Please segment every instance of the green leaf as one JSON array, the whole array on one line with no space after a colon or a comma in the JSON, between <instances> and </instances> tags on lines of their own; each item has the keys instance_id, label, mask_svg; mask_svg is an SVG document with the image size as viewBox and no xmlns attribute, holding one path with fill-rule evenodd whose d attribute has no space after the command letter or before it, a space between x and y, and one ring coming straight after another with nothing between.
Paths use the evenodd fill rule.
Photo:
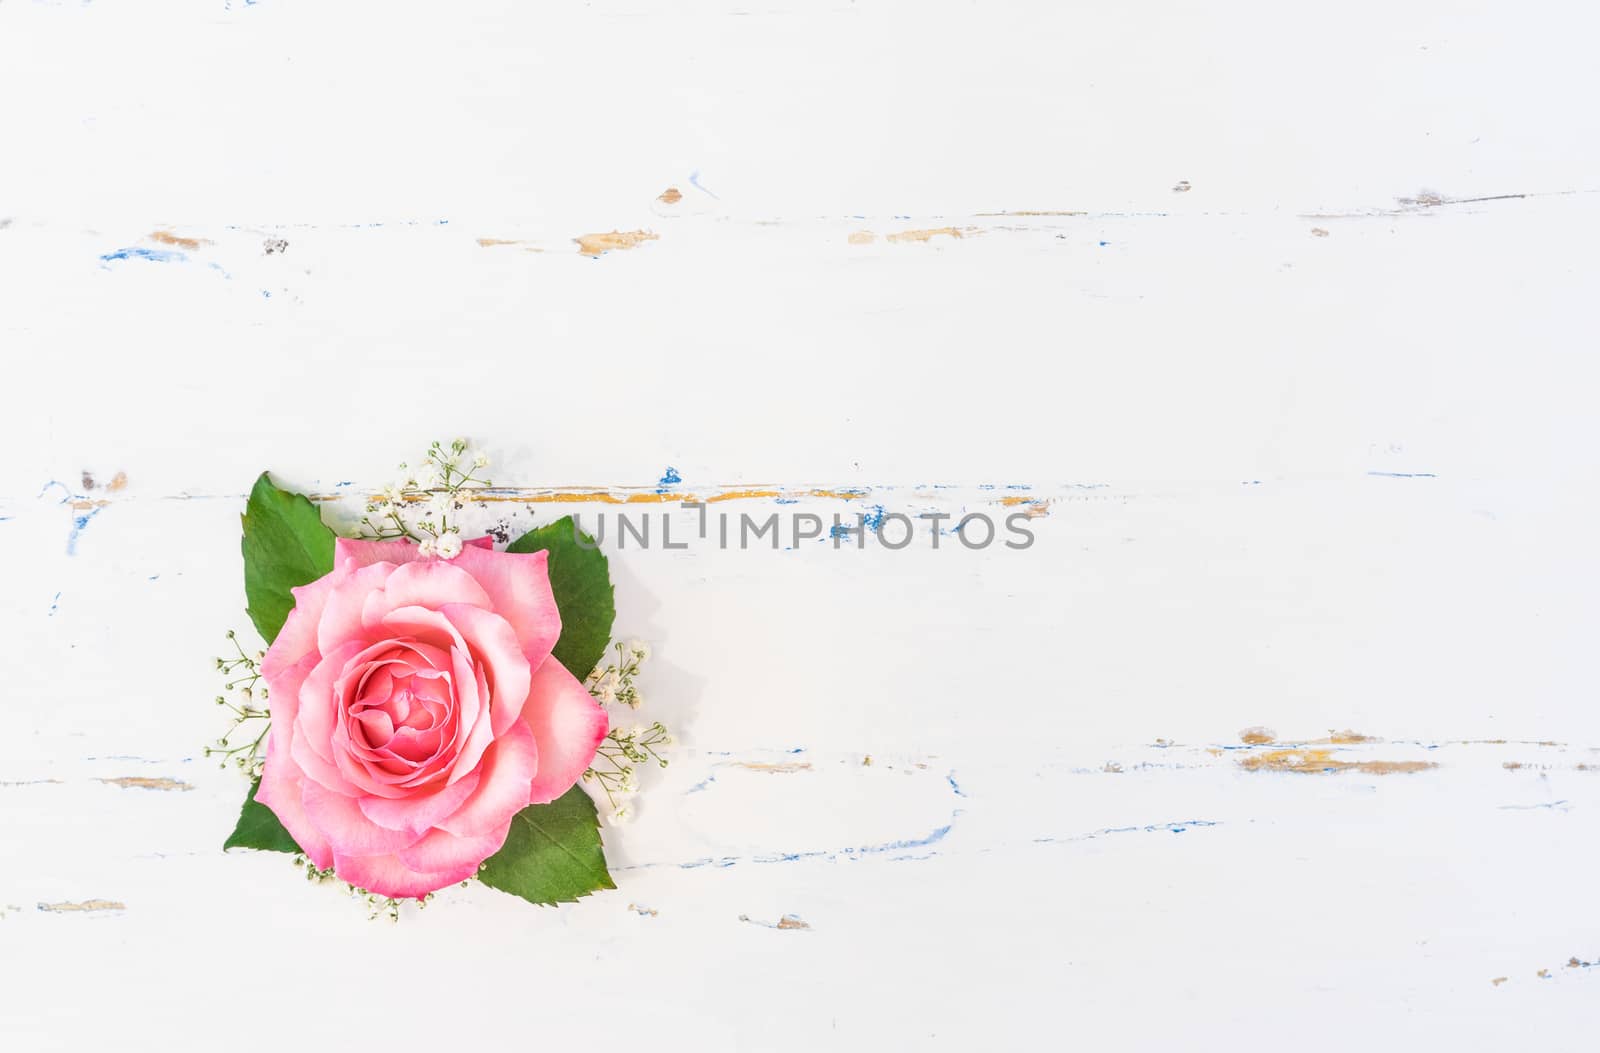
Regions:
<instances>
[{"instance_id":1,"label":"green leaf","mask_svg":"<svg viewBox=\"0 0 1600 1053\"><path fill-rule=\"evenodd\" d=\"M562 622L562 632L553 652L555 658L579 680L585 679L606 652L615 615L613 587L609 575L607 558L588 534L582 534L586 548L577 543L572 517L567 516L523 535L510 544L505 551L521 554L549 550L549 577Z\"/></svg>"},{"instance_id":2,"label":"green leaf","mask_svg":"<svg viewBox=\"0 0 1600 1053\"><path fill-rule=\"evenodd\" d=\"M295 603L289 589L315 581L333 569L334 533L322 523L318 510L306 497L276 488L264 471L255 483L242 518L247 612L259 633L270 644L275 638Z\"/></svg>"},{"instance_id":3,"label":"green leaf","mask_svg":"<svg viewBox=\"0 0 1600 1053\"><path fill-rule=\"evenodd\" d=\"M261 780L257 779L252 782L251 788L242 808L236 828L224 843L224 849L238 847L300 854L301 849L271 810L255 800Z\"/></svg>"},{"instance_id":4,"label":"green leaf","mask_svg":"<svg viewBox=\"0 0 1600 1053\"><path fill-rule=\"evenodd\" d=\"M616 888L606 868L594 803L578 785L550 804L528 806L514 817L505 845L484 863L477 876L482 883L539 904L552 905L562 902L572 902L597 890Z\"/></svg>"}]
</instances>

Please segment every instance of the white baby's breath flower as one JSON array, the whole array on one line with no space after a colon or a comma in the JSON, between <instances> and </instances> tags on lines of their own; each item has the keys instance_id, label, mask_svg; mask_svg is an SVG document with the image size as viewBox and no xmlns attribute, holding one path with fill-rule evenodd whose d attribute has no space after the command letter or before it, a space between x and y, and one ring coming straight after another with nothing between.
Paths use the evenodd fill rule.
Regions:
<instances>
[{"instance_id":1,"label":"white baby's breath flower","mask_svg":"<svg viewBox=\"0 0 1600 1053\"><path fill-rule=\"evenodd\" d=\"M438 536L433 548L440 558L448 560L453 559L462 552L462 542L459 532L451 531Z\"/></svg>"},{"instance_id":2,"label":"white baby's breath flower","mask_svg":"<svg viewBox=\"0 0 1600 1053\"><path fill-rule=\"evenodd\" d=\"M424 557L431 557L435 551L435 541L431 538L424 538L419 542L418 549L420 555Z\"/></svg>"},{"instance_id":3,"label":"white baby's breath flower","mask_svg":"<svg viewBox=\"0 0 1600 1053\"><path fill-rule=\"evenodd\" d=\"M609 826L621 826L631 821L633 817L633 810L630 803L624 803L608 813L606 817Z\"/></svg>"},{"instance_id":4,"label":"white baby's breath flower","mask_svg":"<svg viewBox=\"0 0 1600 1053\"><path fill-rule=\"evenodd\" d=\"M651 655L651 651L648 645L643 641L635 638L629 640L626 645L627 650L633 654L638 661L642 662L648 659Z\"/></svg>"},{"instance_id":5,"label":"white baby's breath flower","mask_svg":"<svg viewBox=\"0 0 1600 1053\"><path fill-rule=\"evenodd\" d=\"M472 464L475 469L483 469L488 467L490 463L488 456L482 452L477 452L473 459Z\"/></svg>"},{"instance_id":6,"label":"white baby's breath flower","mask_svg":"<svg viewBox=\"0 0 1600 1053\"><path fill-rule=\"evenodd\" d=\"M381 493L382 501L387 504L392 505L399 502L402 496L400 486L393 484L389 484L384 487Z\"/></svg>"},{"instance_id":7,"label":"white baby's breath flower","mask_svg":"<svg viewBox=\"0 0 1600 1053\"><path fill-rule=\"evenodd\" d=\"M453 509L454 501L453 495L445 493L440 493L432 496L427 503L428 515L443 516Z\"/></svg>"}]
</instances>

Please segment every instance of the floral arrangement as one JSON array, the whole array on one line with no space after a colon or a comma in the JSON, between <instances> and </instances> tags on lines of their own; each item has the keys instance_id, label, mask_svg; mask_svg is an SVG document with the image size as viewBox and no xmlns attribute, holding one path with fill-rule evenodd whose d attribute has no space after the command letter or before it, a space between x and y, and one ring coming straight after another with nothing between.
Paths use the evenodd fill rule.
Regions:
<instances>
[{"instance_id":1,"label":"floral arrangement","mask_svg":"<svg viewBox=\"0 0 1600 1053\"><path fill-rule=\"evenodd\" d=\"M479 476L489 461L459 441L433 444L421 465L368 503L355 537L336 537L308 497L280 489L262 472L249 495L241 525L247 613L267 647L252 654L229 632L235 654L216 660L231 693L216 700L233 712L233 726L206 751L252 779L236 828L223 846L287 852L316 880L338 879L394 917L401 899L424 900L439 888L473 879L540 905L564 902L615 886L606 868L597 808L583 784L603 795L613 824L631 817L637 764L664 764L670 736L662 724L614 728L606 707L635 711L642 700L635 682L649 649L639 642L610 643L615 604L606 556L565 517L497 548L493 536L463 538L461 514L490 482Z\"/></svg>"}]
</instances>

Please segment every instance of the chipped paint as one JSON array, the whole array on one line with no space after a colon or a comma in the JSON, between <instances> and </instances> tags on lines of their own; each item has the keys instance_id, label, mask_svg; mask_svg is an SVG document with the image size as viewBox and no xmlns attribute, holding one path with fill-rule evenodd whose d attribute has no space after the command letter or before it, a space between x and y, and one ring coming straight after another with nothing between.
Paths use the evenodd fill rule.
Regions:
<instances>
[{"instance_id":1,"label":"chipped paint","mask_svg":"<svg viewBox=\"0 0 1600 1053\"><path fill-rule=\"evenodd\" d=\"M1075 210L1017 210L1015 211L983 212L974 214L976 218L1025 217L1079 217L1088 215L1087 211Z\"/></svg>"},{"instance_id":2,"label":"chipped paint","mask_svg":"<svg viewBox=\"0 0 1600 1053\"><path fill-rule=\"evenodd\" d=\"M1281 749L1244 757L1239 762L1240 767L1248 771L1274 771L1319 774L1328 774L1346 771L1357 771L1367 774L1381 775L1418 772L1439 767L1435 762L1415 761L1348 761L1335 759L1332 749Z\"/></svg>"},{"instance_id":3,"label":"chipped paint","mask_svg":"<svg viewBox=\"0 0 1600 1053\"><path fill-rule=\"evenodd\" d=\"M1330 232L1326 229L1319 227L1314 227L1310 229L1310 234L1315 237L1324 238L1328 237Z\"/></svg>"},{"instance_id":4,"label":"chipped paint","mask_svg":"<svg viewBox=\"0 0 1600 1053\"><path fill-rule=\"evenodd\" d=\"M1272 743L1276 740L1276 733L1270 729L1259 725L1241 730L1238 736L1241 742L1251 745L1267 744Z\"/></svg>"},{"instance_id":5,"label":"chipped paint","mask_svg":"<svg viewBox=\"0 0 1600 1053\"><path fill-rule=\"evenodd\" d=\"M132 788L165 791L189 791L195 788L189 783L169 778L124 776L113 778L100 778L95 780L105 784L118 786L125 789Z\"/></svg>"},{"instance_id":6,"label":"chipped paint","mask_svg":"<svg viewBox=\"0 0 1600 1053\"><path fill-rule=\"evenodd\" d=\"M1505 983L1509 980L1509 977L1501 976L1491 980L1491 985L1497 987Z\"/></svg>"},{"instance_id":7,"label":"chipped paint","mask_svg":"<svg viewBox=\"0 0 1600 1053\"><path fill-rule=\"evenodd\" d=\"M68 901L52 903L39 902L36 909L43 912L60 913L83 913L127 910L126 906L123 902L101 899L91 899L77 902Z\"/></svg>"},{"instance_id":8,"label":"chipped paint","mask_svg":"<svg viewBox=\"0 0 1600 1053\"><path fill-rule=\"evenodd\" d=\"M797 915L791 914L785 914L776 922L766 922L753 919L747 915L741 914L738 919L743 922L777 930L808 930L812 927Z\"/></svg>"},{"instance_id":9,"label":"chipped paint","mask_svg":"<svg viewBox=\"0 0 1600 1053\"><path fill-rule=\"evenodd\" d=\"M670 186L657 197L658 201L668 205L673 205L678 203L682 200L683 194L674 186Z\"/></svg>"},{"instance_id":10,"label":"chipped paint","mask_svg":"<svg viewBox=\"0 0 1600 1053\"><path fill-rule=\"evenodd\" d=\"M596 258L609 251L632 249L648 241L659 240L659 235L649 231L641 230L626 232L615 230L607 233L595 233L580 235L572 239L578 246L578 253Z\"/></svg>"},{"instance_id":11,"label":"chipped paint","mask_svg":"<svg viewBox=\"0 0 1600 1053\"><path fill-rule=\"evenodd\" d=\"M629 903L627 909L641 916L654 917L659 916L659 911L655 909L649 908L633 903Z\"/></svg>"},{"instance_id":12,"label":"chipped paint","mask_svg":"<svg viewBox=\"0 0 1600 1053\"><path fill-rule=\"evenodd\" d=\"M982 233L980 229L973 227L960 228L952 226L947 227L915 229L888 234L886 240L893 243L927 243L936 237L946 236L957 240Z\"/></svg>"},{"instance_id":13,"label":"chipped paint","mask_svg":"<svg viewBox=\"0 0 1600 1053\"><path fill-rule=\"evenodd\" d=\"M148 239L162 244L184 249L195 250L208 243L201 239L182 236L166 230L157 230L147 235Z\"/></svg>"},{"instance_id":14,"label":"chipped paint","mask_svg":"<svg viewBox=\"0 0 1600 1053\"><path fill-rule=\"evenodd\" d=\"M732 766L754 771L773 773L788 773L812 770L813 766L810 762L775 762L771 763L757 762L733 762Z\"/></svg>"},{"instance_id":15,"label":"chipped paint","mask_svg":"<svg viewBox=\"0 0 1600 1053\"><path fill-rule=\"evenodd\" d=\"M849 234L847 240L850 245L862 245L873 244L876 240L876 235L870 231L856 231Z\"/></svg>"}]
</instances>

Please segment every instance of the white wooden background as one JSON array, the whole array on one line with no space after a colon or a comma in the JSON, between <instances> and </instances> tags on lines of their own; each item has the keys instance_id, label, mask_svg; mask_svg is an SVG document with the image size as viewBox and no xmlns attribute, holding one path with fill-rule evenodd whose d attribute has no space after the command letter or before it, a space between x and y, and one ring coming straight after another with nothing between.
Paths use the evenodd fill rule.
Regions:
<instances>
[{"instance_id":1,"label":"white wooden background","mask_svg":"<svg viewBox=\"0 0 1600 1053\"><path fill-rule=\"evenodd\" d=\"M893 1049L1571 1047L1591 1038L1600 999L1596 532L1597 16L1581 3L1116 4L597 0L593 3L9 0L0 5L0 641L0 1046L10 1051L411 1048ZM619 889L555 911L475 886L387 924L270 855L221 852L243 785L198 756L219 729L209 658L244 620L237 515L256 471L318 494L360 494L436 436L481 440L518 496L495 509L520 525L605 506L550 497L654 494L667 467L730 511L1034 511L1031 550L790 548L613 553L620 630L655 644L643 689L683 742L633 825L605 834Z\"/></svg>"}]
</instances>

